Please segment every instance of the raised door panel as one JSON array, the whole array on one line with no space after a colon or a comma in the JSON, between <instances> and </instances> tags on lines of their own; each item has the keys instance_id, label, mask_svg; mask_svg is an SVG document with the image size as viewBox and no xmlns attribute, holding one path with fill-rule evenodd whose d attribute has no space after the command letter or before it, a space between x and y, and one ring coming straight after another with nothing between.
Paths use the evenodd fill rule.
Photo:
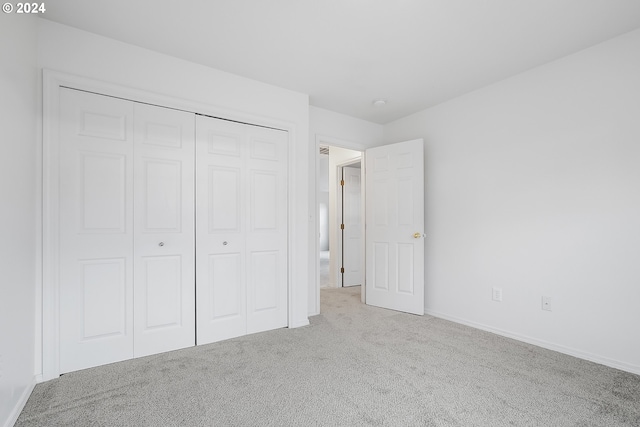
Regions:
<instances>
[{"instance_id":1,"label":"raised door panel","mask_svg":"<svg viewBox=\"0 0 640 427\"><path fill-rule=\"evenodd\" d=\"M162 328L179 328L182 324L182 294L181 290L183 286L182 279L182 256L177 254L172 256L164 256L142 257L141 269L142 280L136 284L141 296L142 308L145 312L145 316L141 325L137 325L139 329L146 332Z\"/></svg>"},{"instance_id":2,"label":"raised door panel","mask_svg":"<svg viewBox=\"0 0 640 427\"><path fill-rule=\"evenodd\" d=\"M131 102L69 89L60 89L59 144L59 270L60 372L63 373L126 359L133 357L133 253L132 249L133 227L133 107Z\"/></svg>"},{"instance_id":3,"label":"raised door panel","mask_svg":"<svg viewBox=\"0 0 640 427\"><path fill-rule=\"evenodd\" d=\"M208 230L209 234L220 233L239 233L242 229L242 221L240 213L242 199L240 190L241 168L232 168L214 165L208 165L208 179L206 184L208 188L207 200L208 204L207 207L208 211L206 219L208 223Z\"/></svg>"},{"instance_id":4,"label":"raised door panel","mask_svg":"<svg viewBox=\"0 0 640 427\"><path fill-rule=\"evenodd\" d=\"M79 151L78 156L79 173L76 184L80 186L77 199L79 214L78 231L82 233L126 233L127 183L126 155L95 152L89 152Z\"/></svg>"},{"instance_id":5,"label":"raised door panel","mask_svg":"<svg viewBox=\"0 0 640 427\"><path fill-rule=\"evenodd\" d=\"M195 243L194 230L195 114L144 104L134 104L135 204L134 215L135 222L134 243L135 287L135 326L134 353L136 357L182 348L195 345Z\"/></svg>"},{"instance_id":6,"label":"raised door panel","mask_svg":"<svg viewBox=\"0 0 640 427\"><path fill-rule=\"evenodd\" d=\"M186 196L191 200L192 196L183 194L183 179L182 161L167 160L144 158L141 161L142 172L141 195L145 199L140 201L142 220L140 232L145 233L181 233L182 229L183 204L182 199ZM190 215L189 210L185 214Z\"/></svg>"},{"instance_id":7,"label":"raised door panel","mask_svg":"<svg viewBox=\"0 0 640 427\"><path fill-rule=\"evenodd\" d=\"M79 262L79 287L78 292L81 296L79 303L82 314L82 320L79 324L81 331L81 341L85 342L90 340L105 338L112 336L124 336L126 332L126 281L125 277L126 265L125 258L114 259L84 260Z\"/></svg>"},{"instance_id":8,"label":"raised door panel","mask_svg":"<svg viewBox=\"0 0 640 427\"><path fill-rule=\"evenodd\" d=\"M278 283L284 279L279 277L278 258L282 255L277 251L264 251L251 253L249 268L251 272L252 282L249 287L253 293L251 300L254 301L253 312L261 312L267 310L276 310L278 307L278 294L279 292Z\"/></svg>"},{"instance_id":9,"label":"raised door panel","mask_svg":"<svg viewBox=\"0 0 640 427\"><path fill-rule=\"evenodd\" d=\"M201 301L207 305L207 317L203 325L203 339L199 343L213 342L244 335L246 331L246 318L244 276L243 255L238 253L209 254L207 282L198 284L205 288L208 296L208 301Z\"/></svg>"}]
</instances>

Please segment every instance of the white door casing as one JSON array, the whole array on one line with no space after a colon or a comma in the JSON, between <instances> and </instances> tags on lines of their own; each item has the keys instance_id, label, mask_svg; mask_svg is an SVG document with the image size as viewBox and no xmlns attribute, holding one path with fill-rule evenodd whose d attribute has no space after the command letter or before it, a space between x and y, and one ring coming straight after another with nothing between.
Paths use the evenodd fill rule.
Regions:
<instances>
[{"instance_id":1,"label":"white door casing","mask_svg":"<svg viewBox=\"0 0 640 427\"><path fill-rule=\"evenodd\" d=\"M61 89L60 136L60 198L60 373L195 345L194 283L194 115L182 112L70 89Z\"/></svg>"},{"instance_id":2,"label":"white door casing","mask_svg":"<svg viewBox=\"0 0 640 427\"><path fill-rule=\"evenodd\" d=\"M370 149L365 152L366 167L366 303L372 305L420 315L424 314L424 179L423 139L419 139Z\"/></svg>"},{"instance_id":3,"label":"white door casing","mask_svg":"<svg viewBox=\"0 0 640 427\"><path fill-rule=\"evenodd\" d=\"M196 223L198 239L196 243L197 319L197 344L204 344L256 332L287 326L287 155L288 137L286 132L197 115L196 124Z\"/></svg>"},{"instance_id":4,"label":"white door casing","mask_svg":"<svg viewBox=\"0 0 640 427\"><path fill-rule=\"evenodd\" d=\"M195 243L194 192L195 182L195 115L191 113L138 103L134 103L134 290L134 358L187 347L195 345Z\"/></svg>"},{"instance_id":5,"label":"white door casing","mask_svg":"<svg viewBox=\"0 0 640 427\"><path fill-rule=\"evenodd\" d=\"M343 280L343 287L352 286L364 284L364 263L362 257L364 251L363 242L363 227L361 203L361 168L351 167L342 167L344 184L342 187L343 196L342 213L342 222L344 226L343 234L342 238L343 248L342 254L343 260L342 264L344 269Z\"/></svg>"}]
</instances>

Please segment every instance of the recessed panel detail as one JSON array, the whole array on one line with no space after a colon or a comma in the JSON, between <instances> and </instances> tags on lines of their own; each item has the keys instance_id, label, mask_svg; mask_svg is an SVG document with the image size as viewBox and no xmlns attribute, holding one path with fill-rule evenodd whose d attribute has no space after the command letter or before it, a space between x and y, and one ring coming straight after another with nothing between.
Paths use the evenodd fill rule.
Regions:
<instances>
[{"instance_id":1,"label":"recessed panel detail","mask_svg":"<svg viewBox=\"0 0 640 427\"><path fill-rule=\"evenodd\" d=\"M273 142L264 140L254 139L251 144L251 158L255 159L274 160L278 160L278 145Z\"/></svg>"},{"instance_id":2,"label":"recessed panel detail","mask_svg":"<svg viewBox=\"0 0 640 427\"><path fill-rule=\"evenodd\" d=\"M116 154L81 152L79 162L80 166L78 184L81 187L79 205L81 220L80 233L125 233L126 185L126 163L125 156Z\"/></svg>"},{"instance_id":3,"label":"recessed panel detail","mask_svg":"<svg viewBox=\"0 0 640 427\"><path fill-rule=\"evenodd\" d=\"M125 302L126 277L125 272L125 259L121 258L111 259L87 260L80 261L80 285L82 296L82 341L125 334L126 315Z\"/></svg>"},{"instance_id":4,"label":"recessed panel detail","mask_svg":"<svg viewBox=\"0 0 640 427\"><path fill-rule=\"evenodd\" d=\"M373 171L376 172L380 172L387 171L389 167L388 161L389 162L388 156L381 156L373 159Z\"/></svg>"},{"instance_id":5,"label":"recessed panel detail","mask_svg":"<svg viewBox=\"0 0 640 427\"><path fill-rule=\"evenodd\" d=\"M374 288L384 290L389 290L389 247L387 242L374 242Z\"/></svg>"},{"instance_id":6,"label":"recessed panel detail","mask_svg":"<svg viewBox=\"0 0 640 427\"><path fill-rule=\"evenodd\" d=\"M222 232L235 232L240 231L240 170L235 168L223 168L215 166L209 166L209 233Z\"/></svg>"},{"instance_id":7,"label":"recessed panel detail","mask_svg":"<svg viewBox=\"0 0 640 427\"><path fill-rule=\"evenodd\" d=\"M143 161L144 175L144 195L139 195L144 197L144 217L143 232L180 232L181 226L181 191L182 187L181 176L181 163L177 161L170 161L146 159Z\"/></svg>"},{"instance_id":8,"label":"recessed panel detail","mask_svg":"<svg viewBox=\"0 0 640 427\"><path fill-rule=\"evenodd\" d=\"M172 256L143 257L142 262L144 273L143 282L135 286L144 286L146 299L144 306L146 310L146 329L155 329L166 327L179 326L181 322L181 297L182 281L181 267L182 259L180 255Z\"/></svg>"},{"instance_id":9,"label":"recessed panel detail","mask_svg":"<svg viewBox=\"0 0 640 427\"><path fill-rule=\"evenodd\" d=\"M79 135L117 140L122 141L126 140L126 116L119 116L109 115L85 111L80 114L79 132L78 130Z\"/></svg>"},{"instance_id":10,"label":"recessed panel detail","mask_svg":"<svg viewBox=\"0 0 640 427\"><path fill-rule=\"evenodd\" d=\"M276 173L266 172L257 172L253 171L251 175L251 190L252 204L251 208L252 230L275 230L277 226L278 206L278 198L277 177Z\"/></svg>"},{"instance_id":11,"label":"recessed panel detail","mask_svg":"<svg viewBox=\"0 0 640 427\"><path fill-rule=\"evenodd\" d=\"M239 157L240 153L242 137L240 134L233 134L210 131L208 135L208 152L211 154L216 154Z\"/></svg>"},{"instance_id":12,"label":"recessed panel detail","mask_svg":"<svg viewBox=\"0 0 640 427\"><path fill-rule=\"evenodd\" d=\"M155 123L147 122L145 126L144 144L159 146L170 148L182 148L182 130L180 126L170 125L159 123Z\"/></svg>"},{"instance_id":13,"label":"recessed panel detail","mask_svg":"<svg viewBox=\"0 0 640 427\"><path fill-rule=\"evenodd\" d=\"M278 282L280 278L278 276L278 251L265 251L263 252L253 252L251 255L251 262L250 269L253 280L252 286L254 294L254 311L262 311L277 308L278 294Z\"/></svg>"},{"instance_id":14,"label":"recessed panel detail","mask_svg":"<svg viewBox=\"0 0 640 427\"><path fill-rule=\"evenodd\" d=\"M345 258L349 259L350 261L347 266L347 269L352 272L356 272L360 270L361 266L361 249L360 242L361 240L359 234L353 235L347 238L349 242L345 246Z\"/></svg>"},{"instance_id":15,"label":"recessed panel detail","mask_svg":"<svg viewBox=\"0 0 640 427\"><path fill-rule=\"evenodd\" d=\"M389 224L389 188L388 190L389 183L386 181L376 182L376 193L372 195L368 195L368 197L372 197L373 205L373 218L375 226L385 226Z\"/></svg>"},{"instance_id":16,"label":"recessed panel detail","mask_svg":"<svg viewBox=\"0 0 640 427\"><path fill-rule=\"evenodd\" d=\"M414 294L414 278L413 274L414 270L414 248L413 244L405 244L401 243L397 245L398 257L398 269L397 292L405 294Z\"/></svg>"},{"instance_id":17,"label":"recessed panel detail","mask_svg":"<svg viewBox=\"0 0 640 427\"><path fill-rule=\"evenodd\" d=\"M402 153L397 155L397 167L398 169L411 168L413 167L413 157L411 153Z\"/></svg>"},{"instance_id":18,"label":"recessed panel detail","mask_svg":"<svg viewBox=\"0 0 640 427\"><path fill-rule=\"evenodd\" d=\"M210 291L209 294L211 298L211 320L242 315L244 303L242 297L241 256L237 253L225 254L209 255L209 275L210 281L207 285Z\"/></svg>"},{"instance_id":19,"label":"recessed panel detail","mask_svg":"<svg viewBox=\"0 0 640 427\"><path fill-rule=\"evenodd\" d=\"M397 185L396 194L398 206L397 210L398 216L398 225L403 226L410 226L414 224L413 217L414 210L413 197L413 180L410 178L406 178L397 180Z\"/></svg>"}]
</instances>

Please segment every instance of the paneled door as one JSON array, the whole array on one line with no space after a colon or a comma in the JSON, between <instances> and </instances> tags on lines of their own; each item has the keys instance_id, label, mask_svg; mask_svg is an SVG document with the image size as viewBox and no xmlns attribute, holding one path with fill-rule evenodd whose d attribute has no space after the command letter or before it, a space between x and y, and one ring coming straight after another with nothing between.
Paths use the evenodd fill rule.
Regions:
<instances>
[{"instance_id":1,"label":"paneled door","mask_svg":"<svg viewBox=\"0 0 640 427\"><path fill-rule=\"evenodd\" d=\"M195 219L194 215L195 163L195 114L144 104L134 103L134 314L134 358L195 345Z\"/></svg>"},{"instance_id":2,"label":"paneled door","mask_svg":"<svg viewBox=\"0 0 640 427\"><path fill-rule=\"evenodd\" d=\"M365 152L366 164L366 304L420 315L424 314L424 203L423 139L419 139L370 149Z\"/></svg>"},{"instance_id":3,"label":"paneled door","mask_svg":"<svg viewBox=\"0 0 640 427\"><path fill-rule=\"evenodd\" d=\"M60 223L59 277L60 325L60 372L63 373L195 344L194 259L194 115L70 89L60 89L59 219Z\"/></svg>"},{"instance_id":4,"label":"paneled door","mask_svg":"<svg viewBox=\"0 0 640 427\"><path fill-rule=\"evenodd\" d=\"M342 187L343 194L342 217L342 223L344 224L343 235L343 266L344 270L343 279L343 286L347 287L364 284L364 264L362 254L364 253L362 209L361 200L361 168L351 167L342 167L344 184Z\"/></svg>"},{"instance_id":5,"label":"paneled door","mask_svg":"<svg viewBox=\"0 0 640 427\"><path fill-rule=\"evenodd\" d=\"M59 279L60 341L60 373L68 372L131 358L133 354L133 159L133 103L126 101L69 89L60 89L59 223L60 227Z\"/></svg>"},{"instance_id":6,"label":"paneled door","mask_svg":"<svg viewBox=\"0 0 640 427\"><path fill-rule=\"evenodd\" d=\"M197 341L199 345L256 332L287 326L287 174L288 132L201 116L196 117L196 223Z\"/></svg>"}]
</instances>

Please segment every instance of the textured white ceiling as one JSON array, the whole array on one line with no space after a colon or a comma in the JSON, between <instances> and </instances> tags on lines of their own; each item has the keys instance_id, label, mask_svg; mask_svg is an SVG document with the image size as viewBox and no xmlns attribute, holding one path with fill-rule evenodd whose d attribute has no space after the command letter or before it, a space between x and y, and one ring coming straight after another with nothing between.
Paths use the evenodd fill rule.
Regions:
<instances>
[{"instance_id":1,"label":"textured white ceiling","mask_svg":"<svg viewBox=\"0 0 640 427\"><path fill-rule=\"evenodd\" d=\"M379 123L386 123L640 27L640 0L226 0L56 0L48 3L45 18L125 42L257 80L308 94L313 105ZM373 108L372 100L384 97L388 102L384 108Z\"/></svg>"}]
</instances>

